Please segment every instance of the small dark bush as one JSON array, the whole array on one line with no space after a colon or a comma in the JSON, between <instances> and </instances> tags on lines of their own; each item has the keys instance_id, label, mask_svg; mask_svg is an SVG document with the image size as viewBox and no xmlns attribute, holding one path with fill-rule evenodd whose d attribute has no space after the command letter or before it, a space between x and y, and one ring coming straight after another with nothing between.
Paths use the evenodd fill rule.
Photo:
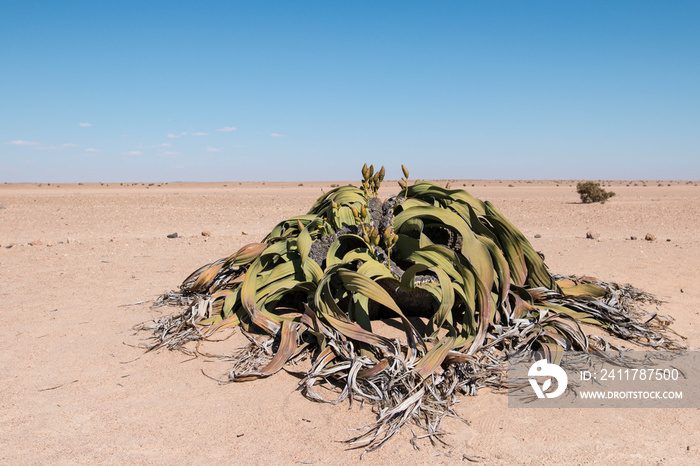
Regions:
<instances>
[{"instance_id":1,"label":"small dark bush","mask_svg":"<svg viewBox=\"0 0 700 466\"><path fill-rule=\"evenodd\" d=\"M591 181L577 183L577 192L580 196L583 203L593 203L598 202L605 203L606 200L615 195L615 193L607 191L601 188L600 184Z\"/></svg>"}]
</instances>

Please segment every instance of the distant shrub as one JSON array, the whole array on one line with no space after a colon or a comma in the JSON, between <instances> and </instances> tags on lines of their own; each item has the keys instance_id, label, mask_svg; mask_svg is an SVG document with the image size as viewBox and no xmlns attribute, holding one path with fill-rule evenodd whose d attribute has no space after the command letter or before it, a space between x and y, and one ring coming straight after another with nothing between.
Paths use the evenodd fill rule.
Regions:
<instances>
[{"instance_id":1,"label":"distant shrub","mask_svg":"<svg viewBox=\"0 0 700 466\"><path fill-rule=\"evenodd\" d=\"M615 193L610 191L606 191L602 189L599 183L590 181L580 182L577 185L577 192L580 196L582 203L594 203L596 202L605 203L606 200L615 195Z\"/></svg>"}]
</instances>

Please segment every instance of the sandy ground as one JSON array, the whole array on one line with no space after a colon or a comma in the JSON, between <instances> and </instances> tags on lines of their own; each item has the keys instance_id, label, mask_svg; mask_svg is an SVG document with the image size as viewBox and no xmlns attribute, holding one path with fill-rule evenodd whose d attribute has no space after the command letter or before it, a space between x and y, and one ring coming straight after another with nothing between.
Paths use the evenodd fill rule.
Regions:
<instances>
[{"instance_id":1,"label":"sandy ground","mask_svg":"<svg viewBox=\"0 0 700 466\"><path fill-rule=\"evenodd\" d=\"M0 463L124 463L139 464L236 462L241 463L332 464L360 462L359 451L348 451L341 441L350 437L352 429L375 420L370 409L312 403L297 391L297 379L284 372L265 380L221 386L201 374L221 376L227 364L190 358L178 352L145 353L136 347L145 335L134 334L131 327L169 310L150 310L150 304L161 292L176 288L189 273L205 263L230 254L243 245L261 239L279 220L304 212L330 183L213 183L41 185L0 184L0 361ZM676 318L675 329L687 337L687 344L700 347L700 182L611 182L617 196L604 205L582 205L571 181L452 181L453 187L464 187L479 198L492 201L545 255L551 271L563 274L584 274L637 286L666 301L659 310ZM463 398L456 409L471 425L448 419L444 424L450 448L433 447L426 441L418 452L410 446L408 430L362 461L372 463L461 463L464 455L487 464L525 463L700 464L700 414L698 409L509 409L506 397L483 390L477 397ZM241 347L245 339L238 333L224 344ZM585 239L588 229L600 233L598 240ZM642 240L647 232L656 235L656 242ZM382 188L384 197L395 190ZM177 240L165 237L177 231Z\"/></svg>"}]
</instances>

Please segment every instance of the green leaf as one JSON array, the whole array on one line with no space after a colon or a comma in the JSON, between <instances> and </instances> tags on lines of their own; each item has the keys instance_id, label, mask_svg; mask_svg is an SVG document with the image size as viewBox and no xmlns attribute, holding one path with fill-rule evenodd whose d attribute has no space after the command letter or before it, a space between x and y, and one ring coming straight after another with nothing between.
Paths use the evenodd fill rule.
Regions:
<instances>
[{"instance_id":1,"label":"green leaf","mask_svg":"<svg viewBox=\"0 0 700 466\"><path fill-rule=\"evenodd\" d=\"M606 294L606 290L599 286L592 284L580 284L572 286L565 286L561 287L562 293L568 296L583 296L595 298L603 298Z\"/></svg>"},{"instance_id":2,"label":"green leaf","mask_svg":"<svg viewBox=\"0 0 700 466\"><path fill-rule=\"evenodd\" d=\"M461 235L463 240L461 251L462 255L471 263L479 276L485 283L489 290L494 280L494 270L489 251L484 244L480 242L464 219L454 212L434 207L426 206L424 207L414 207L404 210L394 218L394 226L397 232L402 232L401 227L406 220L419 218L424 220L429 219L439 222L450 228Z\"/></svg>"},{"instance_id":3,"label":"green leaf","mask_svg":"<svg viewBox=\"0 0 700 466\"><path fill-rule=\"evenodd\" d=\"M436 371L440 366L449 352L454 348L456 341L456 337L452 336L448 336L443 338L422 358L418 362L414 368L414 371L423 379Z\"/></svg>"}]
</instances>

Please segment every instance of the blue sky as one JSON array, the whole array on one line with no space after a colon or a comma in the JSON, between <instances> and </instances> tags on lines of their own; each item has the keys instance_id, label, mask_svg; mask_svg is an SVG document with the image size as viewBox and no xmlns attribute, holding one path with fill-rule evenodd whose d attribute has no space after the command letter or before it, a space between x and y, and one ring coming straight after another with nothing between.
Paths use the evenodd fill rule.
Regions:
<instances>
[{"instance_id":1,"label":"blue sky","mask_svg":"<svg viewBox=\"0 0 700 466\"><path fill-rule=\"evenodd\" d=\"M413 178L522 179L700 179L700 2L422 1L285 1L138 1L103 2L73 1L13 2L0 0L0 182L298 180L357 180L363 162L386 165L388 178L400 178L400 164L407 164Z\"/></svg>"}]
</instances>

